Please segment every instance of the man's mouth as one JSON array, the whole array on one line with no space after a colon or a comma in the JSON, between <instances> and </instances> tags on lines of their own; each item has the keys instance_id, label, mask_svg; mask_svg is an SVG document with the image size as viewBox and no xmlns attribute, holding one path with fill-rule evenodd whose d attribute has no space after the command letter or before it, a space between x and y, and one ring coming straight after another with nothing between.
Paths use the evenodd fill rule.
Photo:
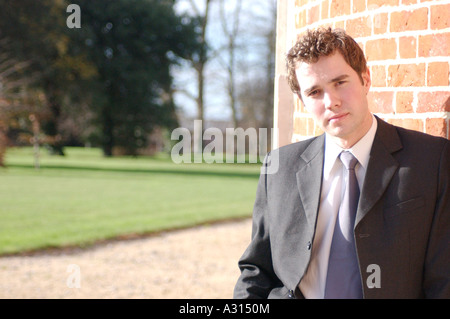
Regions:
<instances>
[{"instance_id":1,"label":"man's mouth","mask_svg":"<svg viewBox=\"0 0 450 319\"><path fill-rule=\"evenodd\" d=\"M347 117L347 115L350 113L342 113L344 114L340 114L332 116L329 120L329 122L336 123L334 122L338 122L342 120Z\"/></svg>"}]
</instances>

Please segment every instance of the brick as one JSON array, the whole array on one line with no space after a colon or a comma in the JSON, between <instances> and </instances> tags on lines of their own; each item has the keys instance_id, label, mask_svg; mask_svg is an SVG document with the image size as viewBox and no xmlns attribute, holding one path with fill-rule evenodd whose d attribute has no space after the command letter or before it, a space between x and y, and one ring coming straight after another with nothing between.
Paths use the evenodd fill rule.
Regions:
<instances>
[{"instance_id":1,"label":"brick","mask_svg":"<svg viewBox=\"0 0 450 319\"><path fill-rule=\"evenodd\" d=\"M407 36L409 37L400 37L399 40L399 50L400 58L404 59L407 58L416 58L417 52L417 41L416 37L412 36Z\"/></svg>"},{"instance_id":2,"label":"brick","mask_svg":"<svg viewBox=\"0 0 450 319\"><path fill-rule=\"evenodd\" d=\"M420 8L412 11L408 11L392 12L391 17L390 32L397 32L419 30L424 30L428 28L428 8Z\"/></svg>"},{"instance_id":3,"label":"brick","mask_svg":"<svg viewBox=\"0 0 450 319\"><path fill-rule=\"evenodd\" d=\"M295 5L297 6L295 7L300 7L307 4L308 2L308 0L296 0Z\"/></svg>"},{"instance_id":4,"label":"brick","mask_svg":"<svg viewBox=\"0 0 450 319\"><path fill-rule=\"evenodd\" d=\"M315 135L316 127L315 121L311 118L308 118L307 121L307 135L309 136L313 136Z\"/></svg>"},{"instance_id":5,"label":"brick","mask_svg":"<svg viewBox=\"0 0 450 319\"><path fill-rule=\"evenodd\" d=\"M372 61L390 59L396 59L397 45L395 39L380 39L376 40L367 41L365 54L368 61Z\"/></svg>"},{"instance_id":6,"label":"brick","mask_svg":"<svg viewBox=\"0 0 450 319\"><path fill-rule=\"evenodd\" d=\"M413 105L412 107L413 99L413 92L397 92L396 97L396 113L413 113Z\"/></svg>"},{"instance_id":7,"label":"brick","mask_svg":"<svg viewBox=\"0 0 450 319\"><path fill-rule=\"evenodd\" d=\"M416 112L420 113L427 112L450 112L450 91L437 91L435 92L420 92L418 95L418 104Z\"/></svg>"},{"instance_id":8,"label":"brick","mask_svg":"<svg viewBox=\"0 0 450 319\"><path fill-rule=\"evenodd\" d=\"M418 53L419 57L445 56L450 56L450 32L445 33L420 36L419 39L419 44Z\"/></svg>"},{"instance_id":9,"label":"brick","mask_svg":"<svg viewBox=\"0 0 450 319\"><path fill-rule=\"evenodd\" d=\"M388 86L396 87L425 86L425 63L420 64L408 64L392 65L388 67Z\"/></svg>"},{"instance_id":10,"label":"brick","mask_svg":"<svg viewBox=\"0 0 450 319\"><path fill-rule=\"evenodd\" d=\"M353 2L352 13L356 13L365 11L366 9L366 1L364 0L353 0Z\"/></svg>"},{"instance_id":11,"label":"brick","mask_svg":"<svg viewBox=\"0 0 450 319\"><path fill-rule=\"evenodd\" d=\"M383 34L387 32L388 18L388 13L379 13L373 16L373 30L374 34Z\"/></svg>"},{"instance_id":12,"label":"brick","mask_svg":"<svg viewBox=\"0 0 450 319\"><path fill-rule=\"evenodd\" d=\"M346 26L346 30L351 36L355 38L362 37L370 36L372 31L371 28L372 23L370 15L365 17L361 17L356 19L348 20L347 19Z\"/></svg>"},{"instance_id":13,"label":"brick","mask_svg":"<svg viewBox=\"0 0 450 319\"><path fill-rule=\"evenodd\" d=\"M307 21L306 20L307 18L306 13L307 13L305 9L301 10L297 13L295 19L295 25L297 29L299 29L307 25Z\"/></svg>"},{"instance_id":14,"label":"brick","mask_svg":"<svg viewBox=\"0 0 450 319\"><path fill-rule=\"evenodd\" d=\"M330 11L330 16L333 17L341 16L350 14L351 10L351 0L331 0Z\"/></svg>"},{"instance_id":15,"label":"brick","mask_svg":"<svg viewBox=\"0 0 450 319\"><path fill-rule=\"evenodd\" d=\"M345 21L335 21L334 24L334 28L338 28L345 29Z\"/></svg>"},{"instance_id":16,"label":"brick","mask_svg":"<svg viewBox=\"0 0 450 319\"><path fill-rule=\"evenodd\" d=\"M399 0L368 0L367 3L368 8L371 9L378 8L384 6L398 6L399 4Z\"/></svg>"},{"instance_id":17,"label":"brick","mask_svg":"<svg viewBox=\"0 0 450 319\"><path fill-rule=\"evenodd\" d=\"M314 131L313 135L316 136L323 134L324 132L311 118L312 122L313 122L311 127L315 128L314 129Z\"/></svg>"},{"instance_id":18,"label":"brick","mask_svg":"<svg viewBox=\"0 0 450 319\"><path fill-rule=\"evenodd\" d=\"M415 4L419 1L417 0L401 0L401 4L406 5Z\"/></svg>"},{"instance_id":19,"label":"brick","mask_svg":"<svg viewBox=\"0 0 450 319\"><path fill-rule=\"evenodd\" d=\"M307 23L310 24L311 24L320 20L320 7L321 6L317 5L313 7L312 7L308 10L307 17Z\"/></svg>"},{"instance_id":20,"label":"brick","mask_svg":"<svg viewBox=\"0 0 450 319\"><path fill-rule=\"evenodd\" d=\"M425 122L425 133L431 134L431 135L443 137L447 137L447 121L443 118L427 118Z\"/></svg>"},{"instance_id":21,"label":"brick","mask_svg":"<svg viewBox=\"0 0 450 319\"><path fill-rule=\"evenodd\" d=\"M297 134L305 136L308 135L307 132L307 118L305 117L295 117L294 122L294 134Z\"/></svg>"},{"instance_id":22,"label":"brick","mask_svg":"<svg viewBox=\"0 0 450 319\"><path fill-rule=\"evenodd\" d=\"M308 112L306 110L303 103L300 99L296 97L295 100L295 112L306 113Z\"/></svg>"},{"instance_id":23,"label":"brick","mask_svg":"<svg viewBox=\"0 0 450 319\"><path fill-rule=\"evenodd\" d=\"M427 86L448 86L449 84L449 63L447 62L433 62L428 64L427 77Z\"/></svg>"},{"instance_id":24,"label":"brick","mask_svg":"<svg viewBox=\"0 0 450 319\"><path fill-rule=\"evenodd\" d=\"M326 1L321 2L321 19L328 19L329 17L329 0L324 0Z\"/></svg>"},{"instance_id":25,"label":"brick","mask_svg":"<svg viewBox=\"0 0 450 319\"><path fill-rule=\"evenodd\" d=\"M375 65L371 67L371 83L373 87L386 87L386 70L385 66L381 66Z\"/></svg>"},{"instance_id":26,"label":"brick","mask_svg":"<svg viewBox=\"0 0 450 319\"><path fill-rule=\"evenodd\" d=\"M394 93L392 92L375 92L371 91L368 95L368 99L369 107L370 111L374 113L392 113L394 112L393 103L393 99Z\"/></svg>"},{"instance_id":27,"label":"brick","mask_svg":"<svg viewBox=\"0 0 450 319\"><path fill-rule=\"evenodd\" d=\"M444 5L439 5L431 6L431 8L430 25L431 29L442 29L450 27L450 4L446 4Z\"/></svg>"},{"instance_id":28,"label":"brick","mask_svg":"<svg viewBox=\"0 0 450 319\"><path fill-rule=\"evenodd\" d=\"M424 125L423 120L419 119L407 119L409 118L404 119L400 118L394 118L396 119L392 119L388 120L389 123L398 126L408 129L415 130L415 131L424 132Z\"/></svg>"}]
</instances>

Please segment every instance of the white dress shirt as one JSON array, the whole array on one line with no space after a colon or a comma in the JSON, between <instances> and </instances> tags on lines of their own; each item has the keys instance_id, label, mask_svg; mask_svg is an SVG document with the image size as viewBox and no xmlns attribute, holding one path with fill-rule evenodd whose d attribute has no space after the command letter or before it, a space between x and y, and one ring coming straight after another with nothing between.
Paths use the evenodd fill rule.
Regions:
<instances>
[{"instance_id":1,"label":"white dress shirt","mask_svg":"<svg viewBox=\"0 0 450 319\"><path fill-rule=\"evenodd\" d=\"M325 141L325 145L323 177L319 210L317 220L315 236L313 242L310 262L307 270L299 286L300 290L306 299L320 299L324 298L324 294L327 274L328 262L335 224L336 219L345 189L346 182L345 177L345 168L342 163L338 158L343 149L336 144L329 135L326 134ZM371 127L364 137L357 142L352 148L348 149L357 159L359 163L356 166L355 171L360 189L362 188L369 160L370 153L377 128L377 121L372 114L373 121Z\"/></svg>"}]
</instances>

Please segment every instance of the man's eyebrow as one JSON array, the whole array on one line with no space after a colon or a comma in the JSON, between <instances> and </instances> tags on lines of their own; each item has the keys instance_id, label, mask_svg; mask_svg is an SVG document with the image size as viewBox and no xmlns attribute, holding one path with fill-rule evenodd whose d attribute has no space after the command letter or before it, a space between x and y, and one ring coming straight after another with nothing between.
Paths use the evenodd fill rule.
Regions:
<instances>
[{"instance_id":1,"label":"man's eyebrow","mask_svg":"<svg viewBox=\"0 0 450 319\"><path fill-rule=\"evenodd\" d=\"M350 77L349 75L345 74L338 76L334 78L330 81L328 82L331 83L338 82L347 78Z\"/></svg>"},{"instance_id":2,"label":"man's eyebrow","mask_svg":"<svg viewBox=\"0 0 450 319\"><path fill-rule=\"evenodd\" d=\"M317 85L315 85L305 90L304 93L307 95L311 92L317 89L318 88L320 87Z\"/></svg>"}]
</instances>

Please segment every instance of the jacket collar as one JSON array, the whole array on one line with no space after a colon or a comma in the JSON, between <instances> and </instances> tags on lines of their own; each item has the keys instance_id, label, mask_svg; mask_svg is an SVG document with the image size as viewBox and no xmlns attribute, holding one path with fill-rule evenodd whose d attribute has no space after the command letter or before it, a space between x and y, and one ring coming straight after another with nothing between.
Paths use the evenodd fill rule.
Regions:
<instances>
[{"instance_id":1,"label":"jacket collar","mask_svg":"<svg viewBox=\"0 0 450 319\"><path fill-rule=\"evenodd\" d=\"M309 226L310 227L315 228L315 227L320 200L322 181L324 157L324 149L325 135L323 134L311 143L300 156L301 160L300 161L299 168L296 175L297 180L297 184L301 199Z\"/></svg>"},{"instance_id":2,"label":"jacket collar","mask_svg":"<svg viewBox=\"0 0 450 319\"><path fill-rule=\"evenodd\" d=\"M399 164L393 156L394 153L402 149L402 143L395 127L381 120L377 116L378 127L372 147L365 179L360 198L355 224L358 224L372 208L384 193L399 165Z\"/></svg>"}]
</instances>

